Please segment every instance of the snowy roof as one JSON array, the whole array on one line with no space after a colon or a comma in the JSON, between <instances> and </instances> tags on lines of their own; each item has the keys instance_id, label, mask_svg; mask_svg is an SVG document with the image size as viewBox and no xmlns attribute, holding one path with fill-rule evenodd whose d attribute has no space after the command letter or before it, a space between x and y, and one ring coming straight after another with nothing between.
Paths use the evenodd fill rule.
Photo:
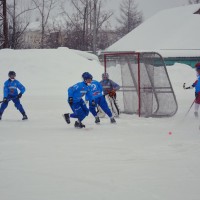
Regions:
<instances>
[{"instance_id":1,"label":"snowy roof","mask_svg":"<svg viewBox=\"0 0 200 200\"><path fill-rule=\"evenodd\" d=\"M193 50L194 53L198 48L200 51L200 42L199 38L200 34L200 14L193 14L200 9L200 4L194 4L192 5L179 7L162 11L147 20L135 29L118 41L109 47L106 51L136 51L140 50L149 51L156 51L170 49L176 50L183 49L188 49ZM180 53L183 54L183 51Z\"/></svg>"}]
</instances>

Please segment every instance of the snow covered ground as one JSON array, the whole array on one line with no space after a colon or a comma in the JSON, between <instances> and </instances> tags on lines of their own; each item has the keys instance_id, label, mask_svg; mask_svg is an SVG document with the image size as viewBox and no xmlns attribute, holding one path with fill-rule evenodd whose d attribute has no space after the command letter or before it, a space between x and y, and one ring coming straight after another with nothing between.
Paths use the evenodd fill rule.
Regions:
<instances>
[{"instance_id":1,"label":"snow covered ground","mask_svg":"<svg viewBox=\"0 0 200 200\"><path fill-rule=\"evenodd\" d=\"M70 111L69 107L66 101L67 95L67 88L81 79L82 72L89 71L93 74L95 79L99 80L103 69L96 61L89 61L67 49L62 48L57 50L0 50L0 88L2 88L9 70L16 70L17 78L26 86L27 91L21 99L29 117L29 121L21 121L21 116L11 103L6 111L0 124L0 199L5 200L131 200L199 200L200 192L199 188L200 182L200 132L198 128L199 122L193 118L193 110L185 120L184 115L194 99L194 91L183 90L182 86L184 82L190 84L196 79L194 70L185 65L177 64L168 68L171 80L175 90L179 106L179 112L172 118L157 119L149 118L140 118L130 115L121 115L116 125L111 125L108 118L102 119L101 125L96 125L91 114L84 122L88 128L81 130L74 129L73 124L67 125L61 116L62 113ZM0 100L2 97L2 92L0 92Z\"/></svg>"}]
</instances>

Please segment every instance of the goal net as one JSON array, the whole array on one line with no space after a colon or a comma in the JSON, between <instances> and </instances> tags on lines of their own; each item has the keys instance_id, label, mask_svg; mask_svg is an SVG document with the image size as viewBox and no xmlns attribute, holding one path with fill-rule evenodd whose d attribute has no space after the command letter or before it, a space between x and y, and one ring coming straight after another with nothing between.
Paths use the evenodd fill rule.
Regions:
<instances>
[{"instance_id":1,"label":"goal net","mask_svg":"<svg viewBox=\"0 0 200 200\"><path fill-rule=\"evenodd\" d=\"M129 114L137 114L144 117L169 117L174 115L177 111L178 107L176 99L164 62L161 55L157 53L153 52L122 52L118 53L107 53L103 54L102 61L105 67L105 72L109 73L110 79L122 86L117 94L118 103L120 107L121 112Z\"/></svg>"}]
</instances>

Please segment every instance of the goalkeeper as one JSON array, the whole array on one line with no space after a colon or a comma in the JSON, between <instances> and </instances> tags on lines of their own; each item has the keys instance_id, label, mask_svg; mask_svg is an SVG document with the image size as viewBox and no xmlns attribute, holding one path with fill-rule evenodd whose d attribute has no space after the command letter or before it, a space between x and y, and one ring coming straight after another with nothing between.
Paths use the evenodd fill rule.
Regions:
<instances>
[{"instance_id":1,"label":"goalkeeper","mask_svg":"<svg viewBox=\"0 0 200 200\"><path fill-rule=\"evenodd\" d=\"M116 98L116 91L120 89L120 86L116 83L110 79L109 78L109 74L107 73L103 73L102 76L102 81L100 81L101 84L103 88L103 91L104 95L110 95L108 96Z\"/></svg>"},{"instance_id":2,"label":"goalkeeper","mask_svg":"<svg viewBox=\"0 0 200 200\"><path fill-rule=\"evenodd\" d=\"M119 108L117 104L116 97L117 97L116 94L116 90L117 92L120 88L120 86L116 83L110 79L109 78L109 74L105 72L105 73L102 74L102 80L100 82L103 88L103 92L105 96L111 110L114 115L114 116L118 117L119 115Z\"/></svg>"}]
</instances>

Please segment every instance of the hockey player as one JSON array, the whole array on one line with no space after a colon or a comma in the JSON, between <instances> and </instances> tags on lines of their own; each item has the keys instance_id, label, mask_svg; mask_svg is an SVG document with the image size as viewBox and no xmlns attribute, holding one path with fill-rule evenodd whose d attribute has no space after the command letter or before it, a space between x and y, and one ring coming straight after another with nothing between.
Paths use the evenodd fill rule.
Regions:
<instances>
[{"instance_id":1,"label":"hockey player","mask_svg":"<svg viewBox=\"0 0 200 200\"><path fill-rule=\"evenodd\" d=\"M110 79L109 78L109 74L107 73L103 73L102 76L102 81L100 81L101 84L103 88L103 91L104 95L108 95L109 93L109 96L113 97L114 95L116 98L116 91L120 89L120 86L116 83Z\"/></svg>"},{"instance_id":2,"label":"hockey player","mask_svg":"<svg viewBox=\"0 0 200 200\"><path fill-rule=\"evenodd\" d=\"M183 88L186 89L191 89L195 88L195 98L194 105L195 103L194 111L195 109L194 114L197 119L198 117L198 111L200 104L200 62L196 64L195 67L195 68L197 72L197 79L191 86L187 87L185 87L185 83L184 82Z\"/></svg>"},{"instance_id":3,"label":"hockey player","mask_svg":"<svg viewBox=\"0 0 200 200\"><path fill-rule=\"evenodd\" d=\"M75 121L75 126L77 128L84 128L85 126L82 122L85 117L88 116L89 112L89 110L86 105L83 99L81 98L86 94L88 94L90 97L90 91L89 86L92 80L92 76L90 73L86 72L85 71L82 75L83 81L76 84L68 88L68 102L73 112L72 114L67 113L65 114L64 115L65 121L69 124L70 122L70 118L76 118L79 120Z\"/></svg>"},{"instance_id":4,"label":"hockey player","mask_svg":"<svg viewBox=\"0 0 200 200\"><path fill-rule=\"evenodd\" d=\"M119 116L119 109L117 104L116 101L117 96L116 95L116 91L120 89L120 86L116 83L110 79L109 78L109 74L107 73L103 73L102 76L102 81L100 81L101 84L103 88L103 92L105 96L107 101L109 104L109 106L113 113L116 117Z\"/></svg>"},{"instance_id":5,"label":"hockey player","mask_svg":"<svg viewBox=\"0 0 200 200\"><path fill-rule=\"evenodd\" d=\"M86 101L89 100L89 109L92 114L95 118L95 123L100 123L100 120L98 114L97 116L96 107L99 106L110 118L110 122L112 123L116 123L115 119L112 115L112 112L111 112L105 99L105 96L102 94L103 90L102 86L99 81L93 80L92 81L89 87L90 87L90 93L86 94Z\"/></svg>"},{"instance_id":6,"label":"hockey player","mask_svg":"<svg viewBox=\"0 0 200 200\"><path fill-rule=\"evenodd\" d=\"M25 92L25 88L19 81L15 79L16 75L17 74L13 71L10 71L8 74L9 79L4 83L4 95L3 102L0 109L0 120L1 120L4 110L7 108L9 101L13 101L13 104L14 102L16 108L20 111L23 116L22 120L27 120L28 118L26 114L22 105L21 104L19 99L21 98L23 93ZM18 95L18 91L19 89L20 93Z\"/></svg>"}]
</instances>

